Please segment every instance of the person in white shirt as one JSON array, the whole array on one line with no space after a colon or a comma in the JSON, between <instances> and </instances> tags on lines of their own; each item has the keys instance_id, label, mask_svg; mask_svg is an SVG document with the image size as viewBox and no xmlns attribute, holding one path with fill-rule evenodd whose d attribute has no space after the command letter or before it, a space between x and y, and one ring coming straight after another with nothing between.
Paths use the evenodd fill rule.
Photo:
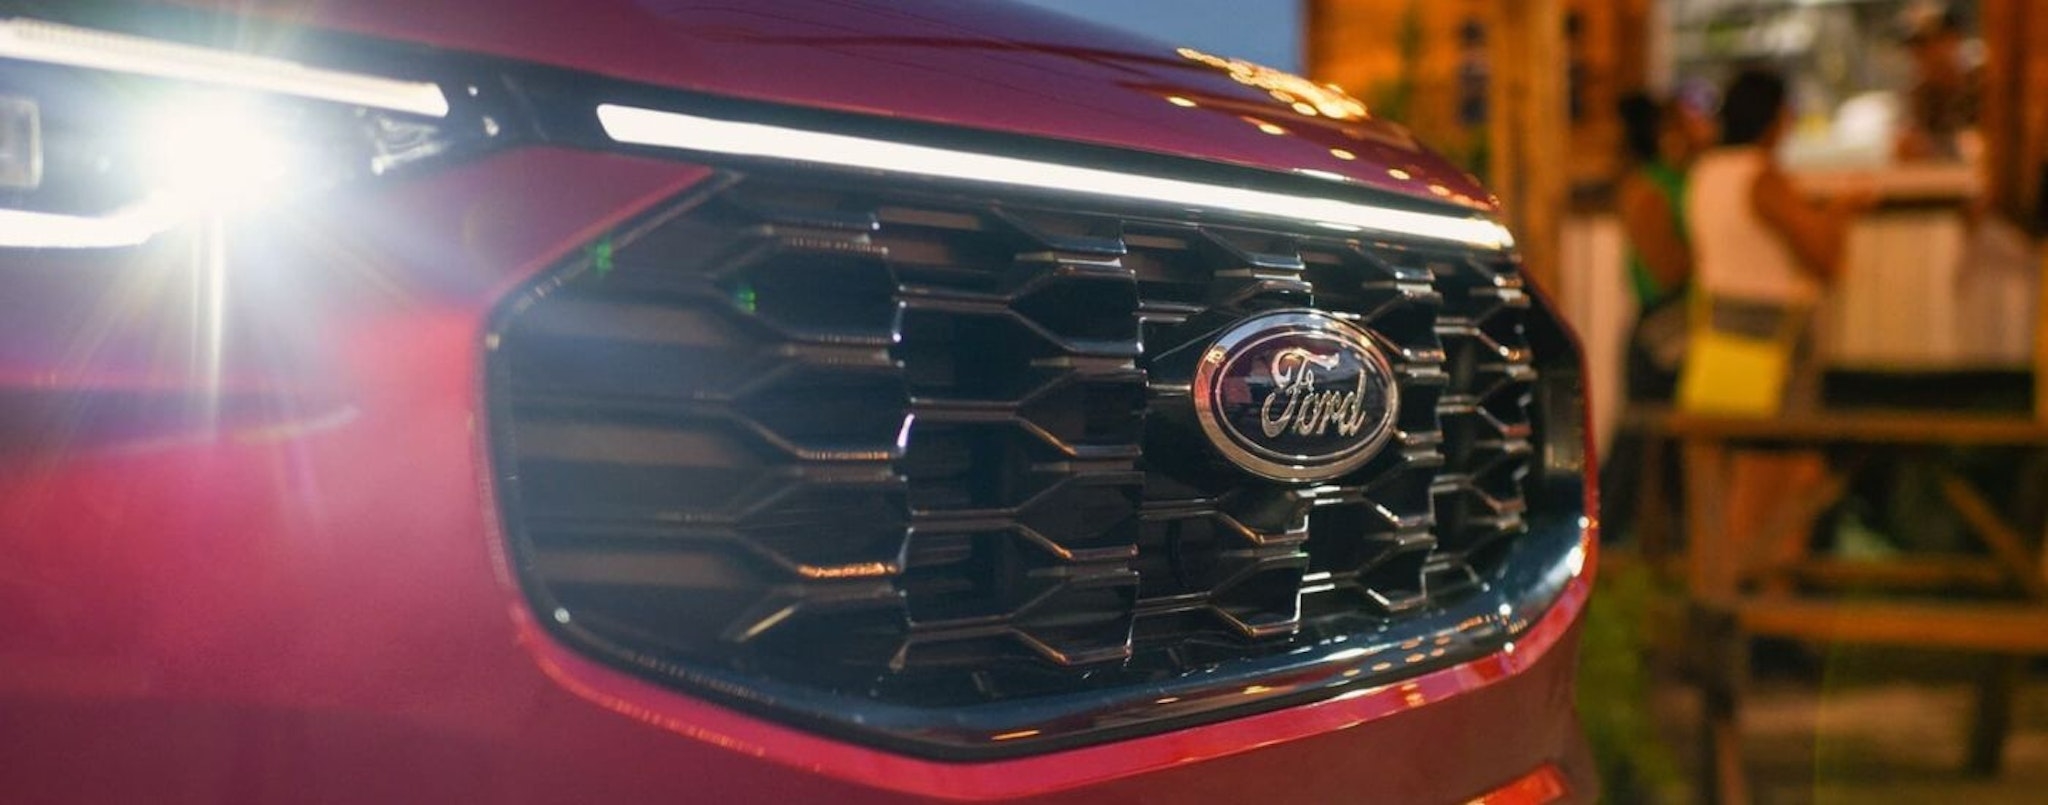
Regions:
<instances>
[{"instance_id":1,"label":"person in white shirt","mask_svg":"<svg viewBox=\"0 0 2048 805\"><path fill-rule=\"evenodd\" d=\"M1818 301L1825 285L1842 271L1848 231L1854 217L1872 204L1869 193L1844 193L1824 202L1812 201L1800 193L1778 162L1777 150L1793 124L1786 82L1774 72L1754 69L1739 73L1728 86L1720 113L1723 144L1696 161L1688 188L1688 207L1698 282L1717 298L1805 309Z\"/></svg>"},{"instance_id":2,"label":"person in white shirt","mask_svg":"<svg viewBox=\"0 0 2048 805\"><path fill-rule=\"evenodd\" d=\"M1687 205L1694 252L1695 292L1706 294L1707 302L1693 309L1706 312L1713 328L1754 338L1777 338L1796 355L1811 352L1791 348L1803 338L1806 320L1830 283L1844 272L1849 229L1855 217L1873 203L1871 193L1849 193L1818 202L1800 193L1777 159L1778 147L1789 131L1793 120L1785 79L1772 72L1747 69L1736 76L1726 90L1719 117L1724 144L1696 160L1688 187ZM1736 473L1723 509L1732 535L1755 536L1781 501L1811 493L1825 478L1825 461L1817 451L1761 452L1744 451L1734 456ZM1795 378L1813 375L1793 367L1803 359L1794 357L1785 370ZM1776 378L1776 387L1784 388L1786 378Z\"/></svg>"}]
</instances>

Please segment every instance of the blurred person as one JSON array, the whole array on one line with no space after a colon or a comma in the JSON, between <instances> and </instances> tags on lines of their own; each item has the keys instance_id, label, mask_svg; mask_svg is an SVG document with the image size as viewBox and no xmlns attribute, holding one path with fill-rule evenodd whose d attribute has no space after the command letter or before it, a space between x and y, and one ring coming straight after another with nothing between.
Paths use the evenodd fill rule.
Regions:
<instances>
[{"instance_id":1,"label":"blurred person","mask_svg":"<svg viewBox=\"0 0 2048 805\"><path fill-rule=\"evenodd\" d=\"M1906 115L1894 149L1900 160L1958 160L1966 158L1965 134L1976 125L1980 102L1981 72L1967 63L1963 50L1964 37L1958 13L1937 4L1922 4L1909 8L1901 15L1900 32L1915 68L1916 81L1908 93Z\"/></svg>"},{"instance_id":2,"label":"blurred person","mask_svg":"<svg viewBox=\"0 0 2048 805\"><path fill-rule=\"evenodd\" d=\"M1779 147L1792 129L1794 118L1786 80L1772 70L1746 69L1734 77L1725 90L1719 116L1723 144L1701 156L1693 166L1686 199L1692 237L1696 292L1705 296L1693 306L1695 334L1707 329L1741 333L1749 338L1779 338L1789 353L1783 378L1756 378L1795 400L1817 400L1815 387L1784 393L1786 384L1813 385L1817 375L1801 366L1811 351L1803 348L1807 319L1830 283L1844 272L1850 225L1875 199L1869 192L1845 193L1820 202L1801 194L1779 160ZM1756 536L1781 501L1812 493L1825 476L1825 463L1817 451L1763 453L1745 451L1734 456L1736 475L1723 509L1733 535ZM1804 548L1796 544L1777 547L1789 553Z\"/></svg>"},{"instance_id":3,"label":"blurred person","mask_svg":"<svg viewBox=\"0 0 2048 805\"><path fill-rule=\"evenodd\" d=\"M1693 159L1713 142L1712 126L1701 113L1676 99L1660 100L1641 92L1627 95L1618 103L1629 167L1617 186L1616 206L1628 244L1627 278L1638 308L1625 349L1624 390L1630 406L1671 402L1686 341L1686 288L1692 274L1692 257L1685 210L1687 171ZM1629 428L1618 434L1603 469L1603 520L1611 525L1605 532L1624 539L1643 513L1639 477L1653 461L1666 464L1660 478L1676 478L1669 456L1657 457L1643 432Z\"/></svg>"},{"instance_id":4,"label":"blurred person","mask_svg":"<svg viewBox=\"0 0 2048 805\"><path fill-rule=\"evenodd\" d=\"M1697 158L1688 183L1686 202L1692 237L1695 272L1712 296L1782 316L1797 316L1818 302L1826 285L1843 271L1850 224L1875 200L1869 192L1849 192L1816 202L1801 193L1787 173L1777 153L1794 125L1787 84L1777 72L1747 68L1729 82L1719 115L1722 144Z\"/></svg>"},{"instance_id":5,"label":"blurred person","mask_svg":"<svg viewBox=\"0 0 2048 805\"><path fill-rule=\"evenodd\" d=\"M1638 307L1637 323L1630 334L1627 393L1632 402L1670 400L1684 339L1682 297L1694 269L1686 213L1687 172L1695 157L1712 144L1712 126L1698 112L1675 100L1659 101L1644 93L1633 93L1619 103L1630 167L1617 188L1617 205L1629 249L1627 265L1629 283Z\"/></svg>"}]
</instances>

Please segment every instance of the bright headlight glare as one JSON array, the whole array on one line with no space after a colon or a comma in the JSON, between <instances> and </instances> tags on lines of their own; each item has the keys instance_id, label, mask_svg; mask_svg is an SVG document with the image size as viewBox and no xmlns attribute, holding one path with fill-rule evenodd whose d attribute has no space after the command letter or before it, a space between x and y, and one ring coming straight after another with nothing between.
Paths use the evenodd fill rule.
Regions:
<instances>
[{"instance_id":1,"label":"bright headlight glare","mask_svg":"<svg viewBox=\"0 0 2048 805\"><path fill-rule=\"evenodd\" d=\"M0 19L0 56L42 63L98 69L293 96L434 117L445 117L450 110L446 96L437 85L309 67L289 60L239 53L28 19Z\"/></svg>"},{"instance_id":2,"label":"bright headlight glare","mask_svg":"<svg viewBox=\"0 0 2048 805\"><path fill-rule=\"evenodd\" d=\"M247 103L217 98L161 107L145 117L136 132L139 158L146 181L170 206L191 208L197 212L218 211L264 201L282 189L293 174L297 155L287 138Z\"/></svg>"},{"instance_id":3,"label":"bright headlight glare","mask_svg":"<svg viewBox=\"0 0 2048 805\"><path fill-rule=\"evenodd\" d=\"M159 199L144 202L104 215L91 217L4 209L0 209L0 246L19 248L114 248L138 245L175 226L183 218Z\"/></svg>"},{"instance_id":4,"label":"bright headlight glare","mask_svg":"<svg viewBox=\"0 0 2048 805\"><path fill-rule=\"evenodd\" d=\"M474 119L451 117L448 100L438 85L316 68L290 61L23 19L0 19L0 248L106 248L138 245L201 216L267 208L284 198L355 176L377 174L444 153L455 143L483 131Z\"/></svg>"}]
</instances>

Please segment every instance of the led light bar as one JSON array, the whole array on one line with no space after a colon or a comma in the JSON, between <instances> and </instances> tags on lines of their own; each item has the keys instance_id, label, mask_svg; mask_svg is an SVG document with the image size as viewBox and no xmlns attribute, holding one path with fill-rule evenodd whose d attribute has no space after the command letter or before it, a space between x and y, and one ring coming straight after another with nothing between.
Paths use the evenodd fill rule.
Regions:
<instances>
[{"instance_id":1,"label":"led light bar","mask_svg":"<svg viewBox=\"0 0 2048 805\"><path fill-rule=\"evenodd\" d=\"M0 57L144 75L294 96L443 118L449 113L448 99L437 84L413 82L310 67L290 61L21 18L0 20Z\"/></svg>"},{"instance_id":2,"label":"led light bar","mask_svg":"<svg viewBox=\"0 0 2048 805\"><path fill-rule=\"evenodd\" d=\"M603 104L595 110L606 135L621 143L754 157L766 157L923 176L950 178L1170 204L1194 210L1216 210L1302 220L1340 231L1377 233L1434 239L1496 249L1512 246L1512 237L1502 225L1482 218L1427 213L1338 200L1240 188L771 125L724 120L630 106Z\"/></svg>"},{"instance_id":3,"label":"led light bar","mask_svg":"<svg viewBox=\"0 0 2048 805\"><path fill-rule=\"evenodd\" d=\"M6 209L0 209L0 247L21 248L115 248L139 245L176 225L177 215L159 205L146 203L103 216L81 216Z\"/></svg>"},{"instance_id":4,"label":"led light bar","mask_svg":"<svg viewBox=\"0 0 2048 805\"><path fill-rule=\"evenodd\" d=\"M0 188L12 190L33 190L40 184L42 168L40 112L38 104L29 98L0 94Z\"/></svg>"}]
</instances>

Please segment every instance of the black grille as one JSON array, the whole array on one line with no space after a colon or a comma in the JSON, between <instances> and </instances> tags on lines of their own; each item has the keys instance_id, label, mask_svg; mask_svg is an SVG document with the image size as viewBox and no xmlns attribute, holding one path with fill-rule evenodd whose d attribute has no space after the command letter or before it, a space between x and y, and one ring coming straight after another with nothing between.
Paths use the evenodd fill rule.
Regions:
<instances>
[{"instance_id":1,"label":"black grille","mask_svg":"<svg viewBox=\"0 0 2048 805\"><path fill-rule=\"evenodd\" d=\"M1532 463L1532 366L1524 328L1529 304L1507 254L1358 239L1267 222L1175 219L1156 212L982 195L931 185L769 171L728 175L584 252L503 310L490 360L495 439L507 516L524 582L547 620L580 644L627 664L746 699L731 681L935 710L1142 687L1439 612L1488 584L1524 523L1524 485ZM1310 307L1352 318L1371 332L1393 362L1402 398L1398 437L1366 466L1333 481L1300 486L1259 479L1219 458L1191 419L1187 370L1217 332L1260 311Z\"/></svg>"}]
</instances>

